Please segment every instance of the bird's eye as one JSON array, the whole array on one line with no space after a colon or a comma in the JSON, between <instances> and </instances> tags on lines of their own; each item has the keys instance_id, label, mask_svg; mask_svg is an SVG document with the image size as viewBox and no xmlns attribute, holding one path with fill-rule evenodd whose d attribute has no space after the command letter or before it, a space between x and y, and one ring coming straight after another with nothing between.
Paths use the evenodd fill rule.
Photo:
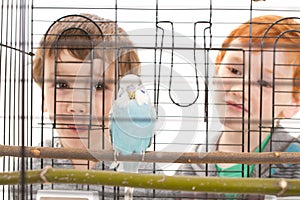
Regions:
<instances>
[{"instance_id":1,"label":"bird's eye","mask_svg":"<svg viewBox=\"0 0 300 200\"><path fill-rule=\"evenodd\" d=\"M57 80L55 84L55 88L58 89L66 89L70 88L66 81L62 80Z\"/></svg>"}]
</instances>

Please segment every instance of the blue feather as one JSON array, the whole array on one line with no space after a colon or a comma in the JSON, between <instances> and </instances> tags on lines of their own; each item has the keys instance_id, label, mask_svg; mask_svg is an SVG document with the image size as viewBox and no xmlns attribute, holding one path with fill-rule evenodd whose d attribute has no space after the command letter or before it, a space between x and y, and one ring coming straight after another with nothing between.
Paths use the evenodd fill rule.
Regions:
<instances>
[{"instance_id":1,"label":"blue feather","mask_svg":"<svg viewBox=\"0 0 300 200\"><path fill-rule=\"evenodd\" d=\"M146 151L149 146L151 142L155 125L155 114L154 110L151 105L147 104L142 105L138 105L135 100L130 100L127 107L119 107L116 103L113 108L111 130L112 141L114 148L122 154L141 153Z\"/></svg>"},{"instance_id":2,"label":"blue feather","mask_svg":"<svg viewBox=\"0 0 300 200\"><path fill-rule=\"evenodd\" d=\"M142 87L140 79L135 75L129 74L131 75L124 76L120 82L121 87L117 98L112 108L111 117L110 130L112 142L114 149L121 154L125 155L129 155L133 153L142 154L150 145L154 132L156 117L155 110L151 104L148 94ZM139 162L122 162L119 169L123 171L137 173L138 171ZM133 199L133 188L125 187L124 194L124 199L129 200Z\"/></svg>"}]
</instances>

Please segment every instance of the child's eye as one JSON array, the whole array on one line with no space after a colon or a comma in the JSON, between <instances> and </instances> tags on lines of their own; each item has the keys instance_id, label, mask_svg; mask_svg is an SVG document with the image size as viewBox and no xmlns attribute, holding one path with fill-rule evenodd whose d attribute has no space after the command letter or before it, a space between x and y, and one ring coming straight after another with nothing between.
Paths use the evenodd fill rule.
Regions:
<instances>
[{"instance_id":1,"label":"child's eye","mask_svg":"<svg viewBox=\"0 0 300 200\"><path fill-rule=\"evenodd\" d=\"M242 75L242 73L237 69L233 67L229 67L229 71L234 74L238 75Z\"/></svg>"},{"instance_id":2,"label":"child's eye","mask_svg":"<svg viewBox=\"0 0 300 200\"><path fill-rule=\"evenodd\" d=\"M98 83L94 85L95 89L97 90L101 90L105 89L105 84L102 82L98 82Z\"/></svg>"},{"instance_id":3,"label":"child's eye","mask_svg":"<svg viewBox=\"0 0 300 200\"><path fill-rule=\"evenodd\" d=\"M259 80L258 83L263 87L272 88L272 84L264 80Z\"/></svg>"},{"instance_id":4,"label":"child's eye","mask_svg":"<svg viewBox=\"0 0 300 200\"><path fill-rule=\"evenodd\" d=\"M66 81L63 81L57 80L55 86L56 89L68 89L69 87L69 86Z\"/></svg>"}]
</instances>

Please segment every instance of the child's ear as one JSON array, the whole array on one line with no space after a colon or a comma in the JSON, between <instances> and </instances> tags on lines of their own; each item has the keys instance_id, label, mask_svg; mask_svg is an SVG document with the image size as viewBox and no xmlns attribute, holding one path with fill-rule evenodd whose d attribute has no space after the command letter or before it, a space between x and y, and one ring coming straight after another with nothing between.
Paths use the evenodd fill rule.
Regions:
<instances>
[{"instance_id":1,"label":"child's ear","mask_svg":"<svg viewBox=\"0 0 300 200\"><path fill-rule=\"evenodd\" d=\"M45 101L44 99L44 103L41 105L42 107L43 112L48 112L48 109Z\"/></svg>"},{"instance_id":2,"label":"child's ear","mask_svg":"<svg viewBox=\"0 0 300 200\"><path fill-rule=\"evenodd\" d=\"M219 75L218 76L220 66L218 65L215 66L214 76L218 77ZM215 85L217 84L217 78L214 78L212 82L214 86Z\"/></svg>"},{"instance_id":3,"label":"child's ear","mask_svg":"<svg viewBox=\"0 0 300 200\"><path fill-rule=\"evenodd\" d=\"M130 73L136 74L140 74L140 62L139 57L136 51L134 49L124 53L123 52L119 59L121 61L120 68L120 72L121 74L125 74L129 72Z\"/></svg>"},{"instance_id":4,"label":"child's ear","mask_svg":"<svg viewBox=\"0 0 300 200\"><path fill-rule=\"evenodd\" d=\"M296 100L293 100L291 106L287 106L282 112L283 117L286 118L290 118L297 114L299 112L300 108L300 101L296 102L294 101Z\"/></svg>"}]
</instances>

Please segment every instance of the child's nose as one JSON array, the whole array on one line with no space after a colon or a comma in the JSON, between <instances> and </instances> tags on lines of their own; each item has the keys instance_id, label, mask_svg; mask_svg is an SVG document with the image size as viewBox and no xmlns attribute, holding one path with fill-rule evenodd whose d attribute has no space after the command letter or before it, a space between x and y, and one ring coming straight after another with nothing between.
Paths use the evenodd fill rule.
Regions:
<instances>
[{"instance_id":1,"label":"child's nose","mask_svg":"<svg viewBox=\"0 0 300 200\"><path fill-rule=\"evenodd\" d=\"M235 98L244 99L242 98L247 99L248 94L247 90L248 92L248 84L246 83L245 83L243 88L243 84L235 84L232 86L230 91Z\"/></svg>"},{"instance_id":2,"label":"child's nose","mask_svg":"<svg viewBox=\"0 0 300 200\"><path fill-rule=\"evenodd\" d=\"M90 104L89 101L89 96L90 96L88 91L83 90L79 90L77 91L73 91L72 98L72 99L68 105L67 107L67 111L70 113L75 114L87 114L89 111Z\"/></svg>"},{"instance_id":3,"label":"child's nose","mask_svg":"<svg viewBox=\"0 0 300 200\"><path fill-rule=\"evenodd\" d=\"M87 113L87 109L88 105L84 105L87 103L79 102L73 102L69 104L67 110L69 113L76 114L85 114Z\"/></svg>"}]
</instances>

